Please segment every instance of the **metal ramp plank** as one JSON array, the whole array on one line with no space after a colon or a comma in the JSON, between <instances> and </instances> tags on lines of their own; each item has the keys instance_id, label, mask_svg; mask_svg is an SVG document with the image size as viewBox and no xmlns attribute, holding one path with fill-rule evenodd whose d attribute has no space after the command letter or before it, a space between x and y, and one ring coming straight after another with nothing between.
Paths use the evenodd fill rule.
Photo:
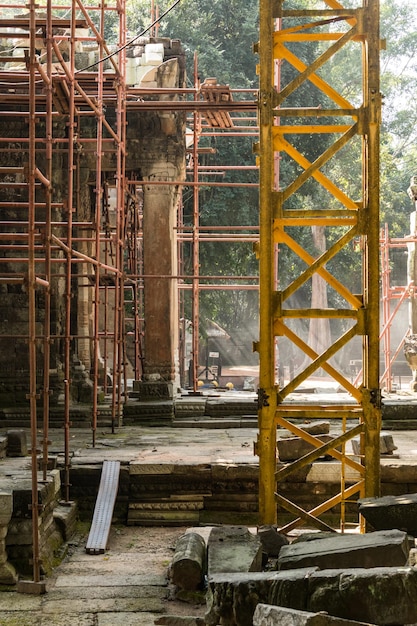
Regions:
<instances>
[{"instance_id":1,"label":"metal ramp plank","mask_svg":"<svg viewBox=\"0 0 417 626\"><path fill-rule=\"evenodd\" d=\"M103 464L101 478L91 526L85 550L90 554L99 554L104 553L107 546L115 502L118 490L120 469L120 461L104 461Z\"/></svg>"}]
</instances>

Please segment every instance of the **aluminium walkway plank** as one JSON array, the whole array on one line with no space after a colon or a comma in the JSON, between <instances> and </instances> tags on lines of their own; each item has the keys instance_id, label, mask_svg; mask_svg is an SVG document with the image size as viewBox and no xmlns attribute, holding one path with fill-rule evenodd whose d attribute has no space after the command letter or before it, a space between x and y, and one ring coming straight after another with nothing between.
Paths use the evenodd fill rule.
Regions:
<instances>
[{"instance_id":1,"label":"aluminium walkway plank","mask_svg":"<svg viewBox=\"0 0 417 626\"><path fill-rule=\"evenodd\" d=\"M95 506L92 523L85 549L88 554L100 554L104 553L107 547L108 539L112 520L113 512L118 490L120 469L120 461L103 461L103 465L102 470L99 489Z\"/></svg>"}]
</instances>

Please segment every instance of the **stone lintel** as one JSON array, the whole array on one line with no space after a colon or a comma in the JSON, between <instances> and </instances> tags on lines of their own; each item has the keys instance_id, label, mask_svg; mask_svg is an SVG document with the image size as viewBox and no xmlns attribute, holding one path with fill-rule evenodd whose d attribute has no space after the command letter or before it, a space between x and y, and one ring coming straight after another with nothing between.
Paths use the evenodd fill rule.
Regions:
<instances>
[{"instance_id":1,"label":"stone lintel","mask_svg":"<svg viewBox=\"0 0 417 626\"><path fill-rule=\"evenodd\" d=\"M300 541L287 546L283 546L280 552L278 560L278 569L283 570L301 567L317 566L322 569L331 568L367 567L404 566L408 558L410 547L407 533L397 530L387 530L364 534L341 534L335 533L334 536L320 539L320 532L316 541Z\"/></svg>"},{"instance_id":2,"label":"stone lintel","mask_svg":"<svg viewBox=\"0 0 417 626\"><path fill-rule=\"evenodd\" d=\"M414 624L417 620L417 605L415 601L417 593L417 569L412 567L378 567L372 568L330 569L314 572L309 577L308 602L306 610L313 612L325 611L338 617L386 626L396 624Z\"/></svg>"}]
</instances>

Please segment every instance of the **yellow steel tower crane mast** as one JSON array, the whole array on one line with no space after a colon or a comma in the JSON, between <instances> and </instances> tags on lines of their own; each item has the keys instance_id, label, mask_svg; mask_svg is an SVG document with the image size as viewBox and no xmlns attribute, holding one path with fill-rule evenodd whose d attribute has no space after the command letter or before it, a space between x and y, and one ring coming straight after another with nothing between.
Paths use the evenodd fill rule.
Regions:
<instances>
[{"instance_id":1,"label":"yellow steel tower crane mast","mask_svg":"<svg viewBox=\"0 0 417 626\"><path fill-rule=\"evenodd\" d=\"M284 531L304 524L327 530L326 514L337 510L344 530L346 504L354 498L380 495L379 446L381 416L379 381L379 158L380 91L379 82L379 0L260 0L259 82L259 96L260 238L258 253L260 265L260 337L256 347L260 356L258 432L260 524L277 524ZM325 454L331 456L340 473L340 490L309 509L287 499L280 488L291 473L309 465ZM280 462L277 458L277 429L284 428L307 441L313 450L294 462ZM315 403L298 392L315 376L323 374L337 385L342 393L317 398ZM334 441L326 442L301 428L303 423L324 419L341 426ZM352 95L340 83L340 74L361 79L361 93ZM307 337L306 328L314 323L318 329L331 329L327 345L324 331L318 342ZM315 281L325 287L325 306L311 301ZM346 269L346 255L357 255L358 276ZM357 377L346 368L356 351ZM289 377L285 358L290 353L296 362ZM318 250L314 233L324 234L326 245ZM359 440L360 454L352 457L351 440ZM283 254L288 265L283 279L279 263ZM336 160L349 164L349 171L341 173ZM280 367L284 374L279 381L277 374ZM347 64L336 72L337 63ZM295 270L288 280L290 265Z\"/></svg>"}]
</instances>

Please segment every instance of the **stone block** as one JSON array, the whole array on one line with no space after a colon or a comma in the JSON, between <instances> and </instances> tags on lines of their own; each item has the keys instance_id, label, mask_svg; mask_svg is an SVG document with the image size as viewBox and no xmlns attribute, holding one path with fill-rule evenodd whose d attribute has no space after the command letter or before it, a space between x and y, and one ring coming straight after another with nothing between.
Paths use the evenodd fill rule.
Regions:
<instances>
[{"instance_id":1,"label":"stone block","mask_svg":"<svg viewBox=\"0 0 417 626\"><path fill-rule=\"evenodd\" d=\"M17 586L17 591L20 593L36 595L42 595L46 593L46 583L47 582L43 581L19 580Z\"/></svg>"},{"instance_id":2,"label":"stone block","mask_svg":"<svg viewBox=\"0 0 417 626\"><path fill-rule=\"evenodd\" d=\"M212 475L214 483L219 483L224 481L229 482L245 481L257 483L259 471L257 464L253 463L238 464L232 463L219 463L221 462L212 464Z\"/></svg>"},{"instance_id":3,"label":"stone block","mask_svg":"<svg viewBox=\"0 0 417 626\"><path fill-rule=\"evenodd\" d=\"M417 493L394 496L385 496L378 498L366 498L358 500L359 512L371 525L376 530L399 529L417 537Z\"/></svg>"},{"instance_id":4,"label":"stone block","mask_svg":"<svg viewBox=\"0 0 417 626\"><path fill-rule=\"evenodd\" d=\"M289 437L287 438L279 439L277 442L278 455L280 462L288 462L296 460L304 456L315 449L317 448L300 437ZM317 437L323 444L335 438L330 435L318 435ZM330 456L326 454L325 457Z\"/></svg>"},{"instance_id":5,"label":"stone block","mask_svg":"<svg viewBox=\"0 0 417 626\"><path fill-rule=\"evenodd\" d=\"M174 408L175 412L175 416L177 419L186 418L193 418L200 417L204 416L205 412L206 400L204 397L200 398L187 397L176 400Z\"/></svg>"},{"instance_id":6,"label":"stone block","mask_svg":"<svg viewBox=\"0 0 417 626\"><path fill-rule=\"evenodd\" d=\"M153 66L163 63L164 57L164 49L163 44L158 43L154 44L149 44L145 45L145 52L143 61L144 65L148 65Z\"/></svg>"},{"instance_id":7,"label":"stone block","mask_svg":"<svg viewBox=\"0 0 417 626\"><path fill-rule=\"evenodd\" d=\"M325 613L314 613L269 605L259 603L256 608L253 619L253 626L372 626L361 622L347 620L332 616Z\"/></svg>"},{"instance_id":8,"label":"stone block","mask_svg":"<svg viewBox=\"0 0 417 626\"><path fill-rule=\"evenodd\" d=\"M402 566L406 564L410 548L407 533L397 530L387 530L364 534L340 534L336 533L331 537L320 538L315 541L304 541L282 547L278 559L278 569L282 570L303 567L316 566L322 569L335 568L335 569L356 567L365 568Z\"/></svg>"},{"instance_id":9,"label":"stone block","mask_svg":"<svg viewBox=\"0 0 417 626\"><path fill-rule=\"evenodd\" d=\"M331 462L325 461L317 461L310 465L310 470L308 473L306 480L310 483L318 482L335 483L340 484L342 468L340 461L332 460ZM355 469L349 466L345 465L344 470L344 477L347 484L357 483L361 478L361 474Z\"/></svg>"},{"instance_id":10,"label":"stone block","mask_svg":"<svg viewBox=\"0 0 417 626\"><path fill-rule=\"evenodd\" d=\"M417 620L417 569L410 567L396 568L378 568L316 571L309 576L308 599L307 611L316 612L325 611L332 615L346 619L362 621L381 626L389 626L401 624L415 624Z\"/></svg>"},{"instance_id":11,"label":"stone block","mask_svg":"<svg viewBox=\"0 0 417 626\"><path fill-rule=\"evenodd\" d=\"M287 545L289 542L286 536L277 532L277 526L265 525L258 528L258 536L261 542L263 551L265 553L269 556L276 557L279 553L282 546Z\"/></svg>"},{"instance_id":12,"label":"stone block","mask_svg":"<svg viewBox=\"0 0 417 626\"><path fill-rule=\"evenodd\" d=\"M306 481L312 468L314 467L316 463L309 463L300 468L299 468L292 472L283 479L285 480L280 480L278 473L277 479L279 484L290 482L291 483L302 483ZM277 471L287 466L287 463L277 462ZM339 483L340 481L340 475L339 477Z\"/></svg>"},{"instance_id":13,"label":"stone block","mask_svg":"<svg viewBox=\"0 0 417 626\"><path fill-rule=\"evenodd\" d=\"M24 430L8 430L7 433L7 456L12 457L22 457L27 455L28 451L26 433Z\"/></svg>"},{"instance_id":14,"label":"stone block","mask_svg":"<svg viewBox=\"0 0 417 626\"><path fill-rule=\"evenodd\" d=\"M174 396L174 389L172 381L154 380L151 381L135 380L133 382L133 391L139 394L140 401L164 401L171 400Z\"/></svg>"},{"instance_id":15,"label":"stone block","mask_svg":"<svg viewBox=\"0 0 417 626\"><path fill-rule=\"evenodd\" d=\"M13 565L6 560L5 562L0 561L0 585L15 585L18 579L17 573Z\"/></svg>"},{"instance_id":16,"label":"stone block","mask_svg":"<svg viewBox=\"0 0 417 626\"><path fill-rule=\"evenodd\" d=\"M123 424L129 424L155 426L171 425L174 415L174 402L171 400L164 401L155 399L154 401L150 398L145 401L136 401L128 402L123 405Z\"/></svg>"},{"instance_id":17,"label":"stone block","mask_svg":"<svg viewBox=\"0 0 417 626\"><path fill-rule=\"evenodd\" d=\"M54 520L62 535L64 541L67 541L75 534L78 517L78 508L76 502L67 502L69 503L64 503L54 508L53 515Z\"/></svg>"},{"instance_id":18,"label":"stone block","mask_svg":"<svg viewBox=\"0 0 417 626\"><path fill-rule=\"evenodd\" d=\"M6 525L7 526L11 518L13 510L13 497L12 493L0 492L0 526Z\"/></svg>"},{"instance_id":19,"label":"stone block","mask_svg":"<svg viewBox=\"0 0 417 626\"><path fill-rule=\"evenodd\" d=\"M315 568L307 568L282 572L273 572L235 573L219 574L209 577L207 596L207 611L205 618L207 626L216 626L221 623L230 626L253 626L253 615L258 603L265 603L305 610L307 604L308 578L315 570Z\"/></svg>"},{"instance_id":20,"label":"stone block","mask_svg":"<svg viewBox=\"0 0 417 626\"><path fill-rule=\"evenodd\" d=\"M297 424L298 427L305 432L314 435L325 434L329 434L330 428L330 422L316 420L309 423ZM280 430L280 437L286 437L286 434L281 434ZM293 434L289 434L290 438L294 436Z\"/></svg>"},{"instance_id":21,"label":"stone block","mask_svg":"<svg viewBox=\"0 0 417 626\"><path fill-rule=\"evenodd\" d=\"M259 536L251 533L247 527L241 526L222 526L213 528L208 541L208 575L225 572L259 572L262 568L262 545Z\"/></svg>"},{"instance_id":22,"label":"stone block","mask_svg":"<svg viewBox=\"0 0 417 626\"><path fill-rule=\"evenodd\" d=\"M0 459L2 459L6 457L7 449L7 437L5 436L0 436Z\"/></svg>"},{"instance_id":23,"label":"stone block","mask_svg":"<svg viewBox=\"0 0 417 626\"><path fill-rule=\"evenodd\" d=\"M417 474L414 463L409 465L392 462L388 463L387 461L381 463L381 483L390 484L408 484L412 485L417 484Z\"/></svg>"},{"instance_id":24,"label":"stone block","mask_svg":"<svg viewBox=\"0 0 417 626\"><path fill-rule=\"evenodd\" d=\"M204 539L197 533L193 532L189 532L180 537L176 545L175 552L171 563L169 572L172 583L177 587L189 591L193 591L201 588L203 584L205 574L206 556L206 544Z\"/></svg>"},{"instance_id":25,"label":"stone block","mask_svg":"<svg viewBox=\"0 0 417 626\"><path fill-rule=\"evenodd\" d=\"M386 433L380 433L380 455L392 455L395 450L397 450L397 447L394 443L392 434ZM352 442L352 449L354 455L361 455L360 438L355 438L351 440Z\"/></svg>"},{"instance_id":26,"label":"stone block","mask_svg":"<svg viewBox=\"0 0 417 626\"><path fill-rule=\"evenodd\" d=\"M256 415L257 407L256 399L244 398L236 397L238 398L232 398L208 398L206 404L206 415L213 417L234 416L243 416Z\"/></svg>"}]
</instances>

